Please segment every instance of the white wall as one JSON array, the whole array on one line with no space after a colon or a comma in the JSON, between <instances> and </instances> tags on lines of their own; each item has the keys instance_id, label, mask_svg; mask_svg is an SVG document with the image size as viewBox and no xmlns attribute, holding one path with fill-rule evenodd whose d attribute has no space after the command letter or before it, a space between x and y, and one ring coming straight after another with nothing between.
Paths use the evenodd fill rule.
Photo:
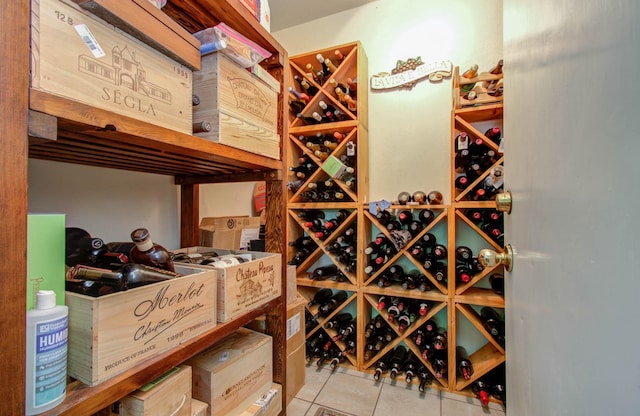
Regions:
<instances>
[{"instance_id":1,"label":"white wall","mask_svg":"<svg viewBox=\"0 0 640 416\"><path fill-rule=\"evenodd\" d=\"M358 40L362 42L369 61L368 75L391 70L398 59L420 56L426 61L446 59L463 68L477 62L481 69L491 68L502 55L502 0L453 0L446 2L431 0L379 0L364 6L273 34L292 56ZM179 243L179 203L178 188L171 177L36 160L29 160L29 211L34 212L65 212L68 226L78 226L107 241L127 240L132 229L143 225L148 226L155 240L168 247L177 247ZM411 90L386 91L369 94L370 200L394 199L398 192L439 189L449 198L449 150L451 91L451 80L437 84L421 81ZM253 183L205 185L201 190L200 216L252 215Z\"/></svg>"}]
</instances>

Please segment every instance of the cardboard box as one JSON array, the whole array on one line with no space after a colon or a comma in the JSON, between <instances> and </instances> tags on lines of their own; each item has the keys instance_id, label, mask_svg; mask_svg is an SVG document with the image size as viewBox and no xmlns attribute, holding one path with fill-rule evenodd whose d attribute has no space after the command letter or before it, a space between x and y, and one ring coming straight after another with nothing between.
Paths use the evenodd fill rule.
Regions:
<instances>
[{"instance_id":1,"label":"cardboard box","mask_svg":"<svg viewBox=\"0 0 640 416\"><path fill-rule=\"evenodd\" d=\"M65 299L65 214L28 214L27 229L27 310L35 309L35 297L38 290L53 290L56 294L57 305L65 305Z\"/></svg>"},{"instance_id":2,"label":"cardboard box","mask_svg":"<svg viewBox=\"0 0 640 416\"><path fill-rule=\"evenodd\" d=\"M260 1L262 0L240 0L240 2L246 9L250 11L252 15L257 19L255 20L259 20L260 16Z\"/></svg>"},{"instance_id":3,"label":"cardboard box","mask_svg":"<svg viewBox=\"0 0 640 416\"><path fill-rule=\"evenodd\" d=\"M292 351L300 346L305 344L305 306L307 302L302 296L298 296L295 302L287 305L286 315L287 319L286 329L285 334L286 332L287 351Z\"/></svg>"},{"instance_id":4,"label":"cardboard box","mask_svg":"<svg viewBox=\"0 0 640 416\"><path fill-rule=\"evenodd\" d=\"M92 297L66 291L66 303L69 309L68 375L92 386L100 383L159 353L175 346L214 327L216 323L216 270L178 264L176 270L182 277L100 297Z\"/></svg>"},{"instance_id":5,"label":"cardboard box","mask_svg":"<svg viewBox=\"0 0 640 416\"><path fill-rule=\"evenodd\" d=\"M260 227L260 217L254 217L240 216L238 217L202 217L200 224L200 246L213 247L224 249L237 250L245 250L249 248L249 241L258 238Z\"/></svg>"},{"instance_id":6,"label":"cardboard box","mask_svg":"<svg viewBox=\"0 0 640 416\"><path fill-rule=\"evenodd\" d=\"M205 268L209 268L217 271L217 322L226 322L250 311L280 296L282 292L282 254L273 253L227 250L214 248L219 255L229 254L246 255L252 256L253 260L239 265L222 268L216 268L209 266L199 266ZM176 253L194 253L210 251L208 247L191 247L173 250Z\"/></svg>"},{"instance_id":7,"label":"cardboard box","mask_svg":"<svg viewBox=\"0 0 640 416\"><path fill-rule=\"evenodd\" d=\"M208 404L202 401L192 398L191 403L191 416L207 416Z\"/></svg>"},{"instance_id":8,"label":"cardboard box","mask_svg":"<svg viewBox=\"0 0 640 416\"><path fill-rule=\"evenodd\" d=\"M287 305L296 302L298 296L297 291L297 284L296 265L286 265L286 283Z\"/></svg>"},{"instance_id":9,"label":"cardboard box","mask_svg":"<svg viewBox=\"0 0 640 416\"><path fill-rule=\"evenodd\" d=\"M273 382L272 388L259 399L257 401L250 405L248 409L242 412L240 416L277 416L282 409L282 385Z\"/></svg>"},{"instance_id":10,"label":"cardboard box","mask_svg":"<svg viewBox=\"0 0 640 416\"><path fill-rule=\"evenodd\" d=\"M192 134L192 71L188 68L84 10L69 1L55 0L32 0L32 43L31 88L125 116L188 134Z\"/></svg>"},{"instance_id":11,"label":"cardboard box","mask_svg":"<svg viewBox=\"0 0 640 416\"><path fill-rule=\"evenodd\" d=\"M244 328L240 328L221 340L211 348L188 360L186 364L191 365L193 374L192 381L192 392L194 398L208 403L209 407L208 415L232 416L239 415L272 387L272 337Z\"/></svg>"},{"instance_id":12,"label":"cardboard box","mask_svg":"<svg viewBox=\"0 0 640 416\"><path fill-rule=\"evenodd\" d=\"M184 416L191 416L192 374L191 367L182 365L171 370L164 375L121 399L119 407L119 416L152 416L161 415Z\"/></svg>"},{"instance_id":13,"label":"cardboard box","mask_svg":"<svg viewBox=\"0 0 640 416\"><path fill-rule=\"evenodd\" d=\"M213 128L210 132L196 133L197 136L250 152L276 159L280 159L280 137L278 133L278 94L254 75L232 61L223 54L218 52L202 56L201 70L193 73L193 91L200 99L200 104L194 108L193 122L210 122Z\"/></svg>"},{"instance_id":14,"label":"cardboard box","mask_svg":"<svg viewBox=\"0 0 640 416\"><path fill-rule=\"evenodd\" d=\"M306 351L304 343L294 350L288 350L286 362L286 404L288 405L305 384L306 370L306 360L305 353Z\"/></svg>"}]
</instances>

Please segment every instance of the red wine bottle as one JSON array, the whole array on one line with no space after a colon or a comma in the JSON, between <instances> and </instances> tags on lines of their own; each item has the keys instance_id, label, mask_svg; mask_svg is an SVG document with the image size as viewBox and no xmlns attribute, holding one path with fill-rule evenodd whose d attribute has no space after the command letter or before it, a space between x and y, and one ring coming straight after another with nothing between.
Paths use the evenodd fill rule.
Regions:
<instances>
[{"instance_id":1,"label":"red wine bottle","mask_svg":"<svg viewBox=\"0 0 640 416\"><path fill-rule=\"evenodd\" d=\"M332 290L329 288L322 288L315 292L315 293L312 299L308 302L307 307L310 307L319 304L321 304L329 300L333 294Z\"/></svg>"},{"instance_id":2,"label":"red wine bottle","mask_svg":"<svg viewBox=\"0 0 640 416\"><path fill-rule=\"evenodd\" d=\"M489 403L490 392L490 388L487 384L483 379L478 379L471 384L472 391L475 395L481 402L484 407L487 407Z\"/></svg>"},{"instance_id":3,"label":"red wine bottle","mask_svg":"<svg viewBox=\"0 0 640 416\"><path fill-rule=\"evenodd\" d=\"M432 373L428 370L426 366L423 365L419 367L418 371L419 385L418 390L419 388L419 392L424 392L427 385L430 385L433 381L435 379Z\"/></svg>"},{"instance_id":4,"label":"red wine bottle","mask_svg":"<svg viewBox=\"0 0 640 416\"><path fill-rule=\"evenodd\" d=\"M501 135L501 129L498 127L494 127L487 130L484 135L490 140L497 145L501 144L500 143Z\"/></svg>"},{"instance_id":5,"label":"red wine bottle","mask_svg":"<svg viewBox=\"0 0 640 416\"><path fill-rule=\"evenodd\" d=\"M394 352L393 348L387 352L384 356L377 361L375 365L374 380L379 381L381 376L389 371L389 364L391 357Z\"/></svg>"},{"instance_id":6,"label":"red wine bottle","mask_svg":"<svg viewBox=\"0 0 640 416\"><path fill-rule=\"evenodd\" d=\"M465 380L469 380L473 374L473 367L466 350L463 346L456 346L456 356L457 368L458 374L464 378Z\"/></svg>"},{"instance_id":7,"label":"red wine bottle","mask_svg":"<svg viewBox=\"0 0 640 416\"><path fill-rule=\"evenodd\" d=\"M398 345L394 350L389 360L390 374L390 379L395 380L398 374L402 373L403 364L407 355L407 348L402 345Z\"/></svg>"},{"instance_id":8,"label":"red wine bottle","mask_svg":"<svg viewBox=\"0 0 640 416\"><path fill-rule=\"evenodd\" d=\"M326 316L328 315L345 301L347 300L348 296L345 290L337 290L332 296L329 300L324 303L320 305L318 312L321 316Z\"/></svg>"}]
</instances>

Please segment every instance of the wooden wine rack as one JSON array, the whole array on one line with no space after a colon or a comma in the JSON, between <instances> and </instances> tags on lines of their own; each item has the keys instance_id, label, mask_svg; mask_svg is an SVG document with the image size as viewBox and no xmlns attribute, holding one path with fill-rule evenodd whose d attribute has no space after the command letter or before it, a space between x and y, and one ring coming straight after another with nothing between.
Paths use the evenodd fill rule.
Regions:
<instances>
[{"instance_id":1,"label":"wooden wine rack","mask_svg":"<svg viewBox=\"0 0 640 416\"><path fill-rule=\"evenodd\" d=\"M363 204L368 202L369 185L368 160L368 89L367 58L360 42L354 42L289 57L289 77L286 87L292 87L299 91L300 87L294 77L301 77L318 90L302 111L303 116L309 116L315 111L319 111L319 104L321 100L344 113L345 119L341 121L307 125L289 110L289 120L286 161L289 166L297 166L299 157L306 155L318 168L305 178L302 187L288 193L287 241L291 242L303 235L309 235L317 247L296 269L298 293L309 301L319 288L327 287L336 290L345 290L351 297L327 316L321 318L318 325L306 334L308 339L318 331L325 331L332 337L336 331L322 328L334 315L349 310L355 317L362 301L358 286L361 276L360 266L355 272L348 271L326 248L349 227L355 227L357 244L363 241L362 220ZM344 155L349 144L355 144L357 187L351 188L337 178L334 183L345 195L344 201L336 202L305 202L300 198L308 184L329 179L330 175L322 169L324 161L316 156L298 137L320 134L331 134L335 132L343 134L344 138L330 155L338 157ZM307 210L322 210L329 220L338 209L345 209L350 213L346 220L325 240L318 239L304 225L304 220L298 215ZM341 102L328 81L332 77L340 84L347 84L347 78L359 80L356 98L357 104L355 111L350 111L347 105ZM319 264L336 264L346 277L346 281L314 280L308 278L308 274ZM318 54L333 61L337 68L320 86L306 68L309 63L318 71L322 68L316 58ZM347 359L343 364L359 368L358 353L347 355ZM343 61L338 64L334 53L338 49L344 57ZM286 258L291 259L297 250L289 246ZM358 247L356 256L359 265L362 260L362 248ZM344 352L344 343L337 340L336 345ZM308 309L313 314L317 313L317 306ZM297 179L291 174L288 181ZM358 321L358 334L362 330Z\"/></svg>"},{"instance_id":2,"label":"wooden wine rack","mask_svg":"<svg viewBox=\"0 0 640 416\"><path fill-rule=\"evenodd\" d=\"M370 257L363 252L366 245L379 231L389 237L389 233L369 210L368 195L367 152L366 107L362 95L364 91L361 87L358 92L358 109L351 120L334 123L306 125L293 114L289 115L288 165L294 167L300 155L308 155L319 167L306 179L305 184L326 178L321 161L316 159L297 137L301 135L338 131L358 141L358 191L347 192L350 201L334 203L300 202L301 190L290 192L288 202L288 242L308 233L318 247L297 269L298 292L309 301L318 289L326 287L349 292L349 298L329 315L319 320L318 325L307 333L307 339L320 331L325 331L332 337L334 330L322 328L334 316L344 311L357 312L357 345L355 357L351 353L342 365L349 365L360 371L374 373L377 360L400 344L404 344L415 357L435 375L434 370L413 340L414 331L429 319L435 319L439 327L447 328L448 336L447 359L448 371L445 377L437 379L429 386L452 392L472 396L469 387L472 382L485 375L505 361L505 350L484 328L479 313L481 306L504 309L504 299L488 287L488 277L493 273L502 272L502 266L488 268L477 274L466 284L456 286L455 253L457 245L470 245L475 256L483 247L501 251L501 246L465 215L465 210L471 208L486 210L494 209L495 201L472 201L465 198L490 172L485 170L465 191L455 190L454 147L451 152L451 189L452 201L450 205L393 205L387 209L394 213L406 208L416 213L423 209L431 209L436 215L436 219L386 262L382 268L370 274L364 273ZM503 112L502 97L492 97L478 87L478 96L472 105L460 94L460 86L475 82L479 85L484 81L501 80L501 75L482 75L470 80L459 77L459 69L455 68L453 83L453 105L451 123L451 144L459 131L465 131L473 138L483 138L490 148L497 152L502 149L484 137L482 125L502 123ZM419 318L402 333L396 323L388 323L396 338L365 360L365 325L378 314L387 320L387 311L377 309L378 300L381 295L427 301L429 305L427 314ZM410 254L410 249L427 233L435 233L438 243L447 246L447 283L441 283ZM293 75L303 76L320 91L306 105L303 115L310 115L322 98L341 110L345 110L327 87L314 82L305 69L307 63L317 66L316 54L331 55L335 47L290 58L290 85L297 88ZM346 209L351 213L341 227L322 242L304 227L302 218L298 214L303 210L324 210L327 218L332 218L331 211ZM378 277L393 264L400 264L426 275L434 289L422 292L418 289L406 290L397 285L379 287L376 282ZM357 225L357 271L347 273L327 248L345 229ZM347 57L336 73L366 79L362 64L366 59L358 43L338 47ZM322 258L337 265L347 277L347 281L314 280L307 277ZM468 349L475 372L468 381L456 375L456 350L457 340ZM474 346L464 345L467 331L475 332ZM500 156L493 166L504 164L504 156ZM296 251L289 247L288 259ZM311 306L310 311L313 315L317 308ZM340 146L334 152L342 151Z\"/></svg>"}]
</instances>

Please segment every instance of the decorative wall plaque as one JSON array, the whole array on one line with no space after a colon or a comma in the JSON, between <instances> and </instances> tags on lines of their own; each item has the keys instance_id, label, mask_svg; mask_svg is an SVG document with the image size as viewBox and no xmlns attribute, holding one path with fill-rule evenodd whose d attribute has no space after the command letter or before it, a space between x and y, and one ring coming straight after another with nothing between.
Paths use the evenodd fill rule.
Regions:
<instances>
[{"instance_id":1,"label":"decorative wall plaque","mask_svg":"<svg viewBox=\"0 0 640 416\"><path fill-rule=\"evenodd\" d=\"M445 78L451 77L453 64L449 61L439 61L427 64L423 62L421 56L413 58L408 58L406 61L398 60L395 67L390 72L381 72L370 77L371 90L378 90L398 88L411 88L419 81L427 77L430 82L438 82Z\"/></svg>"}]
</instances>

